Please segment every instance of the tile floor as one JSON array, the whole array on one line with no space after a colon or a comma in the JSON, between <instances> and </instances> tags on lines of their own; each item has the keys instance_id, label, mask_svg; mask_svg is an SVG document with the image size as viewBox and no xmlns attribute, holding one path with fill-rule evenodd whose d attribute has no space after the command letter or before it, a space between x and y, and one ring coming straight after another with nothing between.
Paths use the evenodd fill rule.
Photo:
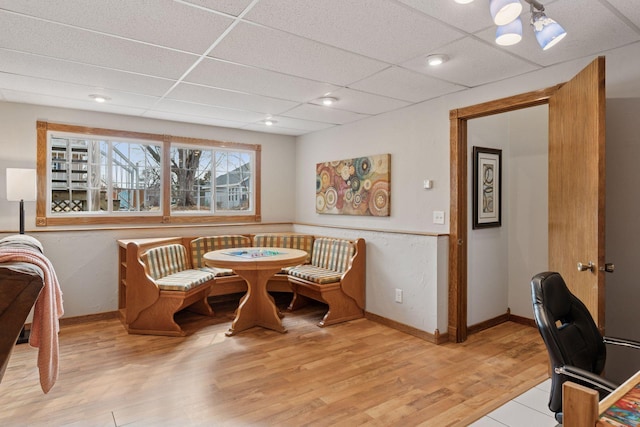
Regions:
<instances>
[{"instance_id":1,"label":"tile floor","mask_svg":"<svg viewBox=\"0 0 640 427\"><path fill-rule=\"evenodd\" d=\"M554 427L558 426L552 412L548 409L548 405L549 392L551 380L548 379L488 414L474 423L469 427Z\"/></svg>"}]
</instances>

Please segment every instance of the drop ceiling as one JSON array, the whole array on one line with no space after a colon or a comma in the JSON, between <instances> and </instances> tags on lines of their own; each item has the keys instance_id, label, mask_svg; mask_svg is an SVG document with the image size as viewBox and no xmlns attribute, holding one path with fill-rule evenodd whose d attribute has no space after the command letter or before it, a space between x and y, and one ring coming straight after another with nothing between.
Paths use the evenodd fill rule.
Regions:
<instances>
[{"instance_id":1,"label":"drop ceiling","mask_svg":"<svg viewBox=\"0 0 640 427\"><path fill-rule=\"evenodd\" d=\"M565 0L543 1L548 16L561 23L569 35L549 51L541 51L527 24L520 44L504 48L494 44L495 29L488 11L488 0L462 5L450 0L25 0L0 0L0 101L47 105L293 135L300 135L360 120L448 94L538 70L558 63L596 55L640 40L640 11L636 0ZM425 57L437 53L449 55L450 60L438 68L427 68ZM317 100L327 94L339 100L328 108ZM109 101L99 104L90 98L92 94L105 95ZM528 5L523 2L522 22L529 21ZM277 122L271 127L263 123L268 117Z\"/></svg>"}]
</instances>

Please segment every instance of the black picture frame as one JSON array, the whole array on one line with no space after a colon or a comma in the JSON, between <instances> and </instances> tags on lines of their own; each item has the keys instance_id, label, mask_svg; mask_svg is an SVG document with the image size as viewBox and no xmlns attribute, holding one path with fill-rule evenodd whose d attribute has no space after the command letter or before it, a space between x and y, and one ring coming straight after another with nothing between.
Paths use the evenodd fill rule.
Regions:
<instances>
[{"instance_id":1,"label":"black picture frame","mask_svg":"<svg viewBox=\"0 0 640 427\"><path fill-rule=\"evenodd\" d=\"M502 150L483 147L479 147L473 146L473 221L472 228L476 229L496 227L501 227L502 221Z\"/></svg>"}]
</instances>

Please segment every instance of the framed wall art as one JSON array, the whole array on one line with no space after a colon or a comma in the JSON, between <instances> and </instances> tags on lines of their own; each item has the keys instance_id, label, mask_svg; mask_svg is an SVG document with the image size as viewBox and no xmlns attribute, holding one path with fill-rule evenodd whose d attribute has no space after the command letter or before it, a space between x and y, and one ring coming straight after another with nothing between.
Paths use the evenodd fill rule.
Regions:
<instances>
[{"instance_id":1,"label":"framed wall art","mask_svg":"<svg viewBox=\"0 0 640 427\"><path fill-rule=\"evenodd\" d=\"M473 146L473 223L472 228L475 229L501 226L501 207L502 203L501 190L502 183L501 176L502 163L501 150Z\"/></svg>"},{"instance_id":2,"label":"framed wall art","mask_svg":"<svg viewBox=\"0 0 640 427\"><path fill-rule=\"evenodd\" d=\"M316 164L316 212L320 214L332 214L374 216L390 216L390 154L382 154L320 163Z\"/></svg>"}]
</instances>

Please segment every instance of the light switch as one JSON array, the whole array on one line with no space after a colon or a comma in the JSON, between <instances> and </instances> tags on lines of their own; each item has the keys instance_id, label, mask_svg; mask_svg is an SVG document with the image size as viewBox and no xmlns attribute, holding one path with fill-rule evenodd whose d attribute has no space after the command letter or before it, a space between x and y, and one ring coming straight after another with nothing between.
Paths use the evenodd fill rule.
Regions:
<instances>
[{"instance_id":1,"label":"light switch","mask_svg":"<svg viewBox=\"0 0 640 427\"><path fill-rule=\"evenodd\" d=\"M431 189L433 185L433 181L429 179L425 179L423 183L424 190L425 189Z\"/></svg>"},{"instance_id":2,"label":"light switch","mask_svg":"<svg viewBox=\"0 0 640 427\"><path fill-rule=\"evenodd\" d=\"M433 214L433 223L436 224L444 224L444 211L434 211Z\"/></svg>"}]
</instances>

